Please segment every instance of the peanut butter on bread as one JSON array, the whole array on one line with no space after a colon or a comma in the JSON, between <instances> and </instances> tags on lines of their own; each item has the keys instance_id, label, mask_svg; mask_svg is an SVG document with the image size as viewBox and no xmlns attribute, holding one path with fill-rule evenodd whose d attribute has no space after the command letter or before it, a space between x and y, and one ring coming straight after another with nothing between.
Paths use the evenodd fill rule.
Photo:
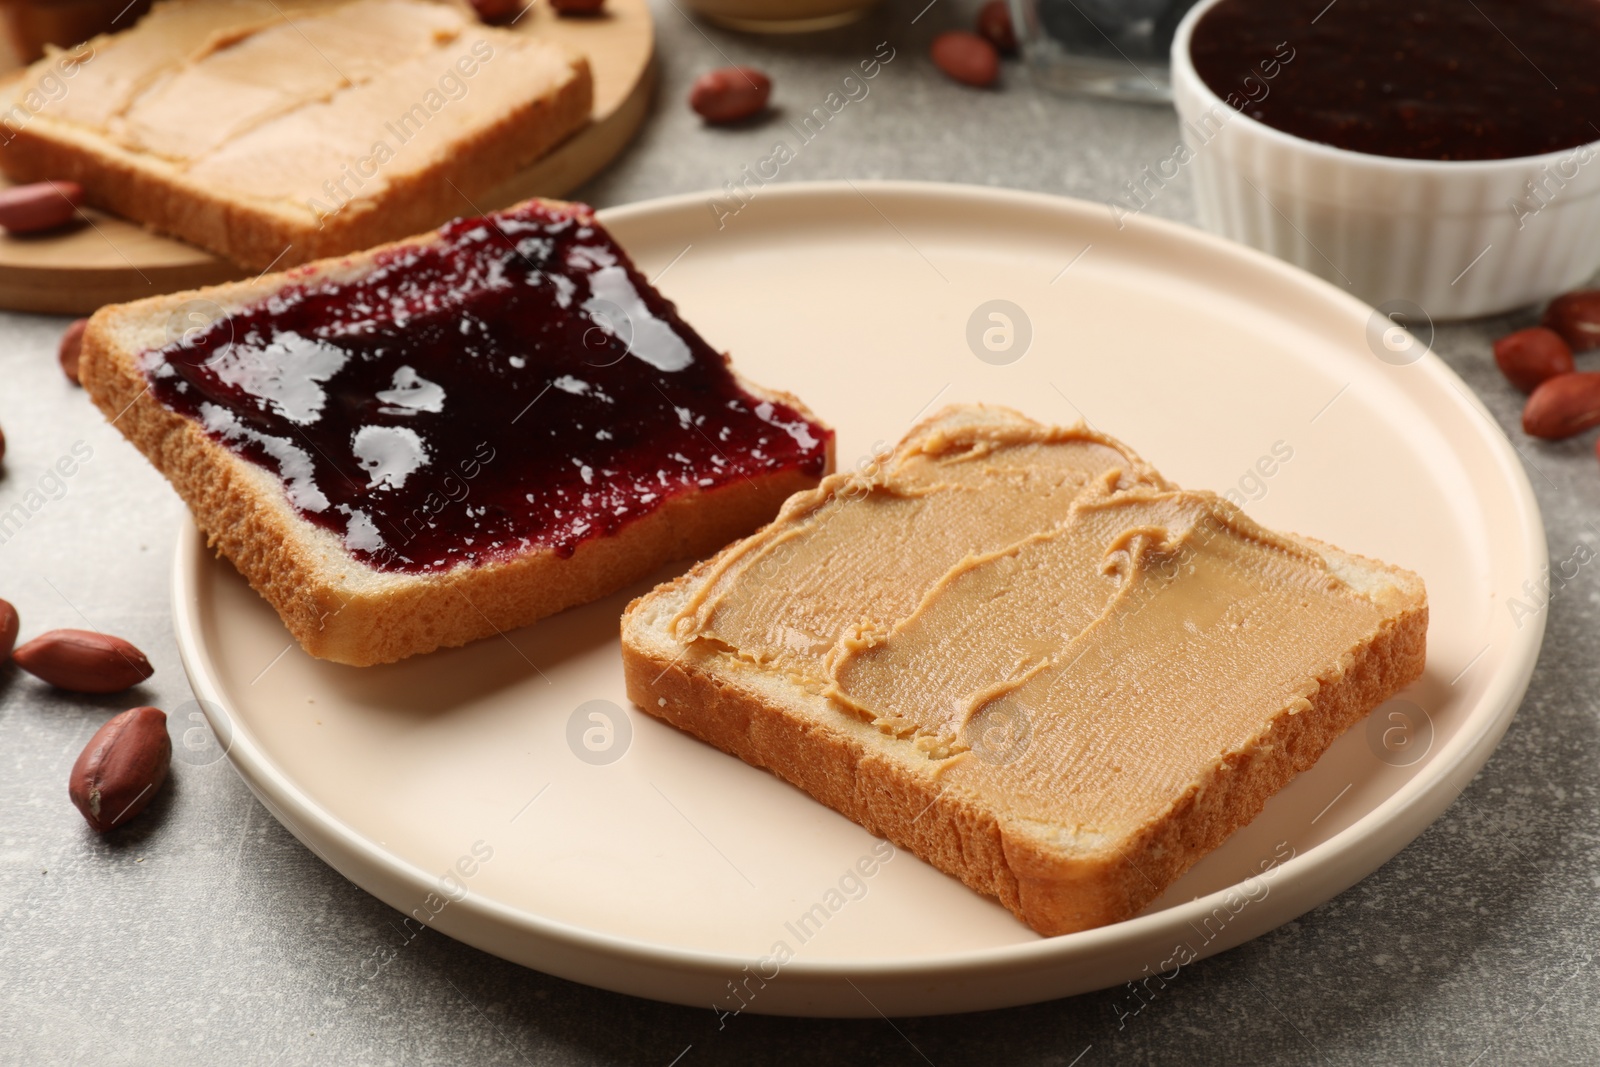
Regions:
<instances>
[{"instance_id":1,"label":"peanut butter on bread","mask_svg":"<svg viewBox=\"0 0 1600 1067\"><path fill-rule=\"evenodd\" d=\"M1427 608L1417 576L1259 526L1217 494L1174 487L1118 441L1084 428L1048 428L995 408L953 408L925 423L873 470L838 475L790 501L773 524L631 606L622 626L630 695L642 707L806 788L821 800L1003 902L1042 934L1070 932L1130 917L1239 826L1348 727L1421 673Z\"/></svg>"},{"instance_id":2,"label":"peanut butter on bread","mask_svg":"<svg viewBox=\"0 0 1600 1067\"><path fill-rule=\"evenodd\" d=\"M39 61L0 95L0 167L13 180L72 179L83 184L90 203L211 250L249 269L290 266L401 238L475 210L472 202L570 136L588 120L593 86L586 60L535 34L482 25L464 5L420 0L164 0L135 26Z\"/></svg>"}]
</instances>

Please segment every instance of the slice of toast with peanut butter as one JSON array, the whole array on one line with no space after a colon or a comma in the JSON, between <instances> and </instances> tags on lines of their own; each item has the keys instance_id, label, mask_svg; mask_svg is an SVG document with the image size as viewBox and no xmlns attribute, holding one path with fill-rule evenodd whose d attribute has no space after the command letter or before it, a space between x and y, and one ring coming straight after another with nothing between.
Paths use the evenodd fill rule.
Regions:
<instances>
[{"instance_id":1,"label":"slice of toast with peanut butter","mask_svg":"<svg viewBox=\"0 0 1600 1067\"><path fill-rule=\"evenodd\" d=\"M253 271L288 267L401 239L457 216L481 214L474 202L587 124L593 100L588 60L535 33L483 25L467 5L434 0L162 0L136 25L41 59L0 89L0 168L14 181L55 179L79 181L90 204L200 246Z\"/></svg>"},{"instance_id":2,"label":"slice of toast with peanut butter","mask_svg":"<svg viewBox=\"0 0 1600 1067\"><path fill-rule=\"evenodd\" d=\"M1002 408L952 407L922 423L875 469L838 474L791 498L772 524L630 605L621 623L628 694L642 709L801 787L817 799L1001 902L1041 934L1068 933L1130 918L1239 827L1354 723L1422 673L1428 610L1418 576L1305 538L1266 531L1217 494L1176 488L1119 442L1081 427L1048 428Z\"/></svg>"}]
</instances>

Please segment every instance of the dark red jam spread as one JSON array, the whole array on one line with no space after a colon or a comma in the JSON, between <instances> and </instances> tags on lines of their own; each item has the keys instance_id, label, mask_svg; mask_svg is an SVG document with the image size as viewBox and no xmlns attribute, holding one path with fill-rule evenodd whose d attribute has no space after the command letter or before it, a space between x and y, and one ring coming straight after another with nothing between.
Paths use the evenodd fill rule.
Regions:
<instances>
[{"instance_id":1,"label":"dark red jam spread","mask_svg":"<svg viewBox=\"0 0 1600 1067\"><path fill-rule=\"evenodd\" d=\"M154 395L165 405L198 421L215 440L277 475L298 514L338 535L357 558L384 571L429 572L492 561L542 547L568 557L584 540L609 535L679 495L787 469L821 476L831 433L785 405L766 402L741 389L725 362L648 283L586 207L531 204L483 218L458 220L444 227L437 242L385 251L371 270L349 280L306 280L141 358Z\"/></svg>"},{"instance_id":2,"label":"dark red jam spread","mask_svg":"<svg viewBox=\"0 0 1600 1067\"><path fill-rule=\"evenodd\" d=\"M1429 160L1486 160L1538 155L1600 141L1600 0L1335 0L1223 0L1201 17L1192 34L1191 55L1199 77L1218 95L1264 124L1306 139L1369 154Z\"/></svg>"}]
</instances>

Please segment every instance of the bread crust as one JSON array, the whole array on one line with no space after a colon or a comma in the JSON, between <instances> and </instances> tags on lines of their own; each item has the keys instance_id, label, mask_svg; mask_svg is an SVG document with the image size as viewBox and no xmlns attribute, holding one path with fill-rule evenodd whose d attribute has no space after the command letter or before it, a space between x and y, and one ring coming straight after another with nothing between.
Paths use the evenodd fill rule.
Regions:
<instances>
[{"instance_id":1,"label":"bread crust","mask_svg":"<svg viewBox=\"0 0 1600 1067\"><path fill-rule=\"evenodd\" d=\"M319 220L302 206L236 196L189 178L170 163L128 150L95 133L40 117L13 131L0 148L0 169L13 181L71 180L80 183L90 204L211 251L250 271L293 266L362 249L422 231L454 217L505 206L472 203L587 125L593 104L593 77L586 57L572 56L572 76L551 95L514 105L498 122L458 141L453 151L414 173L396 177L380 195L360 197Z\"/></svg>"},{"instance_id":2,"label":"bread crust","mask_svg":"<svg viewBox=\"0 0 1600 1067\"><path fill-rule=\"evenodd\" d=\"M195 299L229 310L247 304L286 284L356 274L385 248L426 242L418 238L281 274L104 308L89 320L80 361L81 381L100 410L168 479L188 505L209 546L228 560L277 611L296 640L312 656L356 666L374 665L491 636L607 594L645 576L670 560L703 556L770 519L789 495L814 486L819 479L792 469L741 479L717 487L685 491L611 535L582 541L568 559L546 549L430 575L380 571L349 556L337 536L296 514L277 477L212 439L199 424L157 402L136 359L153 345L136 340ZM821 424L798 399L739 379L741 386L763 398L779 401ZM824 472L833 468L833 445L830 439Z\"/></svg>"},{"instance_id":3,"label":"bread crust","mask_svg":"<svg viewBox=\"0 0 1600 1067\"><path fill-rule=\"evenodd\" d=\"M1041 829L993 808L983 798L940 785L934 762L841 710L826 698L795 689L785 694L750 670L730 670L726 653L678 642L654 631L645 614L686 594L715 569L716 558L630 604L622 619L622 653L628 695L641 709L753 765L770 770L840 813L1001 903L1041 935L1070 933L1128 919L1140 912L1198 860L1256 817L1271 797L1314 763L1341 734L1423 673L1428 611L1420 580L1403 571L1299 537L1342 568L1374 570L1393 582L1403 603L1381 626L1375 638L1346 652L1318 681L1307 707L1279 709L1254 737L1221 759L1150 822L1124 839L1070 852L1048 839Z\"/></svg>"}]
</instances>

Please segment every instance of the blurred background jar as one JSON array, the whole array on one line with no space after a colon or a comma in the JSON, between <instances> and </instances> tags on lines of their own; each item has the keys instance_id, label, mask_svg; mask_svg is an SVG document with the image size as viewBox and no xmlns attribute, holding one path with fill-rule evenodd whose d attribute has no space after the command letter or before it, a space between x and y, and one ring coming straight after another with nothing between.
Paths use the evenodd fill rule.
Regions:
<instances>
[{"instance_id":1,"label":"blurred background jar","mask_svg":"<svg viewBox=\"0 0 1600 1067\"><path fill-rule=\"evenodd\" d=\"M1025 59L1039 82L1060 90L1119 99L1158 102L1171 101L1168 67L1169 50L1177 25L1197 0L1009 0L1018 40Z\"/></svg>"},{"instance_id":2,"label":"blurred background jar","mask_svg":"<svg viewBox=\"0 0 1600 1067\"><path fill-rule=\"evenodd\" d=\"M734 30L762 33L785 33L808 32L832 28L854 21L879 0L682 0L689 9L714 22Z\"/></svg>"}]
</instances>

